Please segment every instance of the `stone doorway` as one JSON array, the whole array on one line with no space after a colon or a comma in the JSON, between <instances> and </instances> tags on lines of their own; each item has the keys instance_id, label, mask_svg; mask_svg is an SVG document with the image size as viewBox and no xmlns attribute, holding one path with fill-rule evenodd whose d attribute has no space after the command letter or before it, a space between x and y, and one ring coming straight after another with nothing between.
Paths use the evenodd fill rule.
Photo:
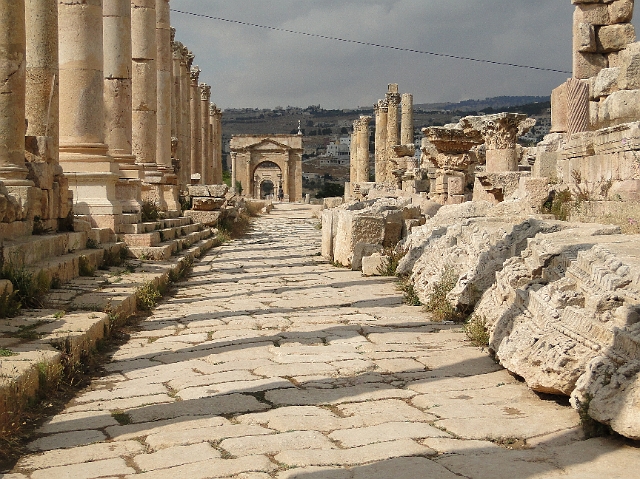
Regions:
<instances>
[{"instance_id":1,"label":"stone doorway","mask_svg":"<svg viewBox=\"0 0 640 479\"><path fill-rule=\"evenodd\" d=\"M261 183L260 188L260 198L263 199L274 198L275 194L276 194L275 190L275 186L273 182L270 180L265 180Z\"/></svg>"}]
</instances>

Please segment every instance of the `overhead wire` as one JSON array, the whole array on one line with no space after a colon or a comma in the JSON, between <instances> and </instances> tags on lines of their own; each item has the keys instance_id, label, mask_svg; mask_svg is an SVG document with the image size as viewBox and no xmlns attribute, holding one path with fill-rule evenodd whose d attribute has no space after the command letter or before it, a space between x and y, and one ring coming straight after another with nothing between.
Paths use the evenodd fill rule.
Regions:
<instances>
[{"instance_id":1,"label":"overhead wire","mask_svg":"<svg viewBox=\"0 0 640 479\"><path fill-rule=\"evenodd\" d=\"M218 21L250 27L264 29L309 37L354 44L378 48L419 54L480 63L541 71L567 74L571 74L572 72L557 69L489 60L463 56L414 49L349 39L325 35L287 29L220 17L174 9L170 10L175 13Z\"/></svg>"}]
</instances>

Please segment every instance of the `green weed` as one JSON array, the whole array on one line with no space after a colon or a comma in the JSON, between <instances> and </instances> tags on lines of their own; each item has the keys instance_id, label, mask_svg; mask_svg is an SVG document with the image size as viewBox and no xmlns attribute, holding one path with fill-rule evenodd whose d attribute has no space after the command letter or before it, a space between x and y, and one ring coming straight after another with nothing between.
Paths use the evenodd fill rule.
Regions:
<instances>
[{"instance_id":1,"label":"green weed","mask_svg":"<svg viewBox=\"0 0 640 479\"><path fill-rule=\"evenodd\" d=\"M487 327L487 319L483 316L479 316L474 314L468 319L463 328L463 330L469 339L475 345L481 347L487 347L489 344L490 336Z\"/></svg>"},{"instance_id":2,"label":"green weed","mask_svg":"<svg viewBox=\"0 0 640 479\"><path fill-rule=\"evenodd\" d=\"M438 282L434 284L432 291L425 305L425 310L433 314L433 320L437 322L450 321L459 322L463 319L463 315L454 308L447 299L447 295L456 285L459 277L451 266L447 265L444 269Z\"/></svg>"},{"instance_id":3,"label":"green weed","mask_svg":"<svg viewBox=\"0 0 640 479\"><path fill-rule=\"evenodd\" d=\"M148 311L155 307L158 301L161 299L162 295L157 287L152 281L148 281L136 291L136 302L138 309L144 311Z\"/></svg>"}]
</instances>

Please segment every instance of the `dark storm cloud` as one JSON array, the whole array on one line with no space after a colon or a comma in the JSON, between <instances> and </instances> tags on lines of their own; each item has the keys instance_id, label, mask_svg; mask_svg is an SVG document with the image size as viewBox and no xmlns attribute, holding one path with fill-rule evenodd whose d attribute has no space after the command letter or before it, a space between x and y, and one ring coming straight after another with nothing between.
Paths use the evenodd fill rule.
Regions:
<instances>
[{"instance_id":1,"label":"dark storm cloud","mask_svg":"<svg viewBox=\"0 0 640 479\"><path fill-rule=\"evenodd\" d=\"M172 23L177 29L177 39L184 42L196 55L196 62L203 70L201 80L213 85L213 100L223 107L260 107L321 105L326 108L347 108L372 104L385 93L387 83L399 83L401 91L412 92L417 103L453 101L502 95L546 95L567 78L567 74L504 67L330 41L172 13ZM571 22L573 7L570 0L372 0L171 0L171 7L180 10L287 29L406 48L571 71Z\"/></svg>"}]
</instances>

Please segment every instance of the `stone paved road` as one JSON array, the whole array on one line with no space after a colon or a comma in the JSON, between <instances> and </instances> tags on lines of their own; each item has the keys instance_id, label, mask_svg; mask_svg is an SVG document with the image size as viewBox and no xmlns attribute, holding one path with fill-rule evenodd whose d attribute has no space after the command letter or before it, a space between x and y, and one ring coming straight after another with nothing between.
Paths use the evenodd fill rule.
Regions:
<instances>
[{"instance_id":1,"label":"stone paved road","mask_svg":"<svg viewBox=\"0 0 640 479\"><path fill-rule=\"evenodd\" d=\"M110 374L94 382L40 430L40 437L30 445L34 453L21 459L14 471L3 478L143 478L344 479L438 479L627 478L636 477L640 462L640 450L633 444L611 439L582 440L577 415L571 408L536 396L501 369L485 353L467 343L459 328L431 323L421 309L403 305L391 279L362 278L360 274L334 267L318 258L320 235L308 207L279 204L272 214L257 221L254 232L205 256L176 296L161 304L130 342L115 353L106 367Z\"/></svg>"}]
</instances>

